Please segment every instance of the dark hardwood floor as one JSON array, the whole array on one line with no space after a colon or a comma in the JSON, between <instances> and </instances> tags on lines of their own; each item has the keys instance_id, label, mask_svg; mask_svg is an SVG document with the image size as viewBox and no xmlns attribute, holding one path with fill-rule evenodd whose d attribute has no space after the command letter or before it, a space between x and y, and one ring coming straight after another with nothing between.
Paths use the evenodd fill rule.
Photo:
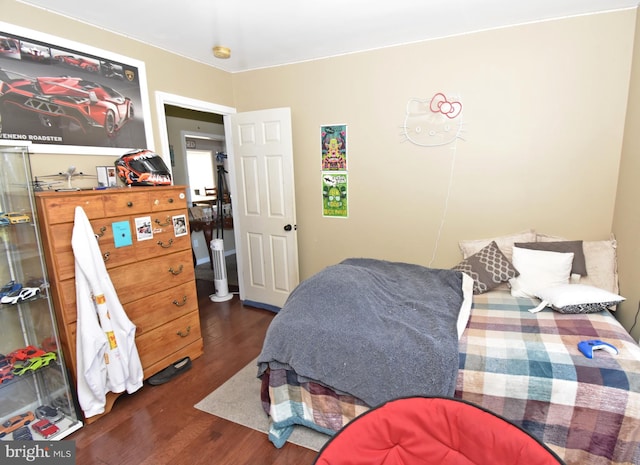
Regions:
<instances>
[{"instance_id":1,"label":"dark hardwood floor","mask_svg":"<svg viewBox=\"0 0 640 465\"><path fill-rule=\"evenodd\" d=\"M264 434L195 409L194 405L218 387L259 354L268 325L274 316L271 312L241 305L236 295L230 302L212 303L207 296L213 292L212 283L197 280L202 331L204 340L204 355L193 361L192 369L161 386L146 385L134 394L120 396L109 414L82 428L67 438L76 441L77 465L161 465L165 464L184 465L214 464L219 465L310 465L318 454L314 451L288 443L282 449L276 449Z\"/></svg>"}]
</instances>

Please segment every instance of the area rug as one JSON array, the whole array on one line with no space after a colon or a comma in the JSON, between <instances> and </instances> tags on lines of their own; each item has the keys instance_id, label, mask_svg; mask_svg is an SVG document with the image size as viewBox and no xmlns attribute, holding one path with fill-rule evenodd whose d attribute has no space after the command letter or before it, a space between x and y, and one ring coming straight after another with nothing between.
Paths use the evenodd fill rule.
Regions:
<instances>
[{"instance_id":1,"label":"area rug","mask_svg":"<svg viewBox=\"0 0 640 465\"><path fill-rule=\"evenodd\" d=\"M269 419L262 408L260 400L260 381L256 376L258 370L255 359L217 389L195 405L197 409L267 434L269 427ZM329 436L301 426L297 426L287 441L313 450L319 451L329 438Z\"/></svg>"}]
</instances>

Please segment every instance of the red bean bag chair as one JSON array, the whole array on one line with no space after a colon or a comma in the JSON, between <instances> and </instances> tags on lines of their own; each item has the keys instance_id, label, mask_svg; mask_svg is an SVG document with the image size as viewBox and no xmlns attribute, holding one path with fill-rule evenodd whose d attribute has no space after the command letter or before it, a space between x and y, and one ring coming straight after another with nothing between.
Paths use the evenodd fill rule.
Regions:
<instances>
[{"instance_id":1,"label":"red bean bag chair","mask_svg":"<svg viewBox=\"0 0 640 465\"><path fill-rule=\"evenodd\" d=\"M314 462L315 465L555 465L565 464L554 452L520 428L491 412L459 399L432 397L411 397L391 401L368 411L350 422L325 444Z\"/></svg>"}]
</instances>

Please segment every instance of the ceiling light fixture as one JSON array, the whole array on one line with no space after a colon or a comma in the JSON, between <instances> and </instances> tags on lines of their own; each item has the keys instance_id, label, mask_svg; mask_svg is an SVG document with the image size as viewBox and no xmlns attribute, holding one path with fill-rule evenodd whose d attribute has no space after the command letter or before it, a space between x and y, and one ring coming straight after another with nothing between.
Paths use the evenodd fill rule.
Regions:
<instances>
[{"instance_id":1,"label":"ceiling light fixture","mask_svg":"<svg viewBox=\"0 0 640 465\"><path fill-rule=\"evenodd\" d=\"M216 58L222 59L226 59L230 58L231 54L231 52L230 48L222 46L214 46L213 49L213 53Z\"/></svg>"}]
</instances>

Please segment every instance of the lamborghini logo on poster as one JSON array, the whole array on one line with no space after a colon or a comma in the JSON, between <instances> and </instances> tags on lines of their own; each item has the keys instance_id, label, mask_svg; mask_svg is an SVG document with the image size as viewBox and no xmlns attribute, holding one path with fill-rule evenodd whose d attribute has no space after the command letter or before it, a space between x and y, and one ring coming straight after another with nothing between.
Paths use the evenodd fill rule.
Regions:
<instances>
[{"instance_id":1,"label":"lamborghini logo on poster","mask_svg":"<svg viewBox=\"0 0 640 465\"><path fill-rule=\"evenodd\" d=\"M133 71L131 70L125 70L125 75L128 81L132 82L135 78L135 75Z\"/></svg>"}]
</instances>

